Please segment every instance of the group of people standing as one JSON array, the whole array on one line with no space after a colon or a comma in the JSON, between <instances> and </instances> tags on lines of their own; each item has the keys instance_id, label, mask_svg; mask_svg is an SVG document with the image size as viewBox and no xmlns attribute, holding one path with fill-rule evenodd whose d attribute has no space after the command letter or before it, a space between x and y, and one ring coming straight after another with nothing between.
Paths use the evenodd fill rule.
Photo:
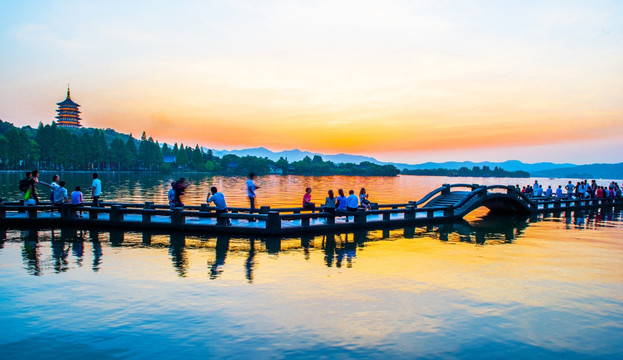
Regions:
<instances>
[{"instance_id":1,"label":"group of people standing","mask_svg":"<svg viewBox=\"0 0 623 360\"><path fill-rule=\"evenodd\" d=\"M47 183L39 180L39 173L37 169L30 172L26 172L26 177L19 182L19 188L23 195L24 205L39 205L41 201L38 192L38 186L41 185L47 186L50 190L49 199L52 204L57 205L69 204L79 206L84 205L84 197L80 186L76 186L73 191L69 194L64 180L60 180L59 175L54 175L51 182ZM99 199L102 191L102 185L97 173L92 173L92 183L90 189L94 207L100 207Z\"/></svg>"},{"instance_id":2,"label":"group of people standing","mask_svg":"<svg viewBox=\"0 0 623 360\"><path fill-rule=\"evenodd\" d=\"M607 186L598 186L596 180L592 180L590 184L588 184L588 180L578 182L574 185L572 181L568 181L564 188L560 184L555 190L555 196L558 198L566 197L568 199L591 199L600 198L621 197L622 193L622 190L618 183L613 181ZM536 179L534 185L523 186L520 191L528 197L545 197L549 198L554 196L554 189L553 191L550 185L545 191ZM516 185L517 190L519 190L519 185Z\"/></svg>"}]
</instances>

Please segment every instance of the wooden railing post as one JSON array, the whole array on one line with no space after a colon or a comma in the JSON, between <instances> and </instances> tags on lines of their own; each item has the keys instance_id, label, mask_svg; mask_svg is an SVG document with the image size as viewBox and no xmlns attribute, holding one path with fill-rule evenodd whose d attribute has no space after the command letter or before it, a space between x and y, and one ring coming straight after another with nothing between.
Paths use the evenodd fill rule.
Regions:
<instances>
[{"instance_id":1,"label":"wooden railing post","mask_svg":"<svg viewBox=\"0 0 623 360\"><path fill-rule=\"evenodd\" d=\"M405 219L408 220L414 220L416 212L415 211L415 207L408 205L406 208Z\"/></svg>"},{"instance_id":2,"label":"wooden railing post","mask_svg":"<svg viewBox=\"0 0 623 360\"><path fill-rule=\"evenodd\" d=\"M145 223L150 223L152 220L152 216L154 212L154 210L150 208L146 209L144 209L142 213L142 222Z\"/></svg>"},{"instance_id":3,"label":"wooden railing post","mask_svg":"<svg viewBox=\"0 0 623 360\"><path fill-rule=\"evenodd\" d=\"M183 208L174 208L171 214L171 224L177 225L181 225L185 223L185 216L183 213Z\"/></svg>"},{"instance_id":4,"label":"wooden railing post","mask_svg":"<svg viewBox=\"0 0 623 360\"><path fill-rule=\"evenodd\" d=\"M310 226L310 218L308 217L305 217L301 218L301 224L303 227L307 227Z\"/></svg>"},{"instance_id":5,"label":"wooden railing post","mask_svg":"<svg viewBox=\"0 0 623 360\"><path fill-rule=\"evenodd\" d=\"M146 209L153 209L154 202L152 202L146 201L143 208Z\"/></svg>"},{"instance_id":6,"label":"wooden railing post","mask_svg":"<svg viewBox=\"0 0 623 360\"><path fill-rule=\"evenodd\" d=\"M281 221L279 212L275 211L269 211L267 215L266 225L266 229L272 232L276 232L280 230L281 228Z\"/></svg>"},{"instance_id":7,"label":"wooden railing post","mask_svg":"<svg viewBox=\"0 0 623 360\"><path fill-rule=\"evenodd\" d=\"M448 207L444 209L444 216L449 217L453 217L454 215L454 207L451 205L448 206Z\"/></svg>"},{"instance_id":8,"label":"wooden railing post","mask_svg":"<svg viewBox=\"0 0 623 360\"><path fill-rule=\"evenodd\" d=\"M367 220L366 210L363 208L358 208L354 216L354 222L358 224L365 224Z\"/></svg>"},{"instance_id":9,"label":"wooden railing post","mask_svg":"<svg viewBox=\"0 0 623 360\"><path fill-rule=\"evenodd\" d=\"M99 213L100 212L92 208L91 207L89 211L88 209L89 215L89 219L98 219Z\"/></svg>"},{"instance_id":10,"label":"wooden railing post","mask_svg":"<svg viewBox=\"0 0 623 360\"><path fill-rule=\"evenodd\" d=\"M60 209L60 213L61 219L71 219L75 218L75 213L73 210L72 205L67 204L63 204Z\"/></svg>"},{"instance_id":11,"label":"wooden railing post","mask_svg":"<svg viewBox=\"0 0 623 360\"><path fill-rule=\"evenodd\" d=\"M110 221L113 222L120 222L124 220L124 215L121 211L121 205L112 205L110 211Z\"/></svg>"},{"instance_id":12,"label":"wooden railing post","mask_svg":"<svg viewBox=\"0 0 623 360\"><path fill-rule=\"evenodd\" d=\"M451 191L450 184L443 184L442 187L444 188L441 192L442 195L448 195L450 192Z\"/></svg>"},{"instance_id":13,"label":"wooden railing post","mask_svg":"<svg viewBox=\"0 0 623 360\"><path fill-rule=\"evenodd\" d=\"M335 215L331 214L330 214L326 217L327 223L327 224L334 225L335 223L335 217L336 219Z\"/></svg>"},{"instance_id":14,"label":"wooden railing post","mask_svg":"<svg viewBox=\"0 0 623 360\"><path fill-rule=\"evenodd\" d=\"M205 203L204 203L200 205L200 212L210 212L209 205Z\"/></svg>"},{"instance_id":15,"label":"wooden railing post","mask_svg":"<svg viewBox=\"0 0 623 360\"><path fill-rule=\"evenodd\" d=\"M259 212L261 214L268 214L270 211L270 206L261 206Z\"/></svg>"},{"instance_id":16,"label":"wooden railing post","mask_svg":"<svg viewBox=\"0 0 623 360\"><path fill-rule=\"evenodd\" d=\"M227 224L227 218L223 217L222 214L217 214L216 220L218 225L226 226Z\"/></svg>"},{"instance_id":17,"label":"wooden railing post","mask_svg":"<svg viewBox=\"0 0 623 360\"><path fill-rule=\"evenodd\" d=\"M408 204L414 208L417 208L417 202L415 201L409 201Z\"/></svg>"},{"instance_id":18,"label":"wooden railing post","mask_svg":"<svg viewBox=\"0 0 623 360\"><path fill-rule=\"evenodd\" d=\"M427 210L427 218L431 219L432 218L434 217L434 210Z\"/></svg>"},{"instance_id":19,"label":"wooden railing post","mask_svg":"<svg viewBox=\"0 0 623 360\"><path fill-rule=\"evenodd\" d=\"M390 221L391 213L383 213L383 221Z\"/></svg>"},{"instance_id":20,"label":"wooden railing post","mask_svg":"<svg viewBox=\"0 0 623 360\"><path fill-rule=\"evenodd\" d=\"M37 208L33 206L34 207L28 207L28 218L31 219L37 219Z\"/></svg>"}]
</instances>

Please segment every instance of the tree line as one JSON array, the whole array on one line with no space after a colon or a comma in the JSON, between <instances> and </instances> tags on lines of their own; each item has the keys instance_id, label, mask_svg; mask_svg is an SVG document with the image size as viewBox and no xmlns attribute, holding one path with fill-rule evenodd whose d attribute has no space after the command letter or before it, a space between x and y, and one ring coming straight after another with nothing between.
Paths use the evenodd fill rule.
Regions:
<instances>
[{"instance_id":1,"label":"tree line","mask_svg":"<svg viewBox=\"0 0 623 360\"><path fill-rule=\"evenodd\" d=\"M437 176L449 176L472 177L509 177L526 178L530 177L530 173L525 171L517 170L519 171L507 171L497 166L493 169L485 165L481 169L479 166L475 166L470 169L466 167L462 167L456 170L442 168L432 169L421 169L411 170L403 169L401 173L408 175Z\"/></svg>"},{"instance_id":2,"label":"tree line","mask_svg":"<svg viewBox=\"0 0 623 360\"><path fill-rule=\"evenodd\" d=\"M358 175L395 176L401 172L392 165L380 165L368 162L339 164L323 160L321 156L307 157L299 161L290 162L284 158L274 161L267 158L229 154L222 157L215 156L212 150L205 150L197 145L192 147L181 144L161 144L143 132L139 140L132 136L118 133L111 129L71 128L60 127L55 123L44 125L41 122L36 130L30 127L19 128L0 120L0 170L21 170L25 169L58 170L84 170L151 171L193 171L227 175L245 175L252 172L260 175L274 173L305 175Z\"/></svg>"}]
</instances>

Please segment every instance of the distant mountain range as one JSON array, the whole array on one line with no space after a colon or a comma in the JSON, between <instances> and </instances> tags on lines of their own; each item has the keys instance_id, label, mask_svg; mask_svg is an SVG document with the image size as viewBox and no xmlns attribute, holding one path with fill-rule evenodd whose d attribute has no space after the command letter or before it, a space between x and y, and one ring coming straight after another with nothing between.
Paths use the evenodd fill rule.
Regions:
<instances>
[{"instance_id":1,"label":"distant mountain range","mask_svg":"<svg viewBox=\"0 0 623 360\"><path fill-rule=\"evenodd\" d=\"M388 162L383 162L368 156L345 154L321 154L297 149L274 152L263 147L237 150L213 150L215 155L221 157L228 154L234 154L238 156L252 156L265 157L276 162L281 156L291 162L301 160L306 156L312 157L318 155L327 160L337 163L359 163L365 161L383 165L390 164L400 169L418 170L423 169L436 169L440 168L454 170L464 167L471 168L475 166L481 167L486 166L493 168L497 166L508 171L516 171L521 170L529 172L532 177L546 177L606 179L623 179L623 163L613 164L601 164L579 165L568 163L559 164L550 162L526 163L516 160L510 160L502 162L474 162L468 161L430 162L415 164Z\"/></svg>"}]
</instances>

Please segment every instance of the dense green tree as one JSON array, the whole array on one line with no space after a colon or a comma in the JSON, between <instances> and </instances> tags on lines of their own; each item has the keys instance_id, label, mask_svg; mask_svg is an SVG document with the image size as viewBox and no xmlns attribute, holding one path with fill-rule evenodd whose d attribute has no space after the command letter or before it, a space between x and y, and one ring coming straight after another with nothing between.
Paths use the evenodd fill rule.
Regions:
<instances>
[{"instance_id":1,"label":"dense green tree","mask_svg":"<svg viewBox=\"0 0 623 360\"><path fill-rule=\"evenodd\" d=\"M203 157L203 153L200 149L198 145L196 145L196 146L192 153L191 163L192 167L196 170L201 171L205 169L205 163Z\"/></svg>"},{"instance_id":2,"label":"dense green tree","mask_svg":"<svg viewBox=\"0 0 623 360\"><path fill-rule=\"evenodd\" d=\"M176 165L180 166L184 169L188 164L189 160L183 144L181 144L176 156Z\"/></svg>"}]
</instances>

